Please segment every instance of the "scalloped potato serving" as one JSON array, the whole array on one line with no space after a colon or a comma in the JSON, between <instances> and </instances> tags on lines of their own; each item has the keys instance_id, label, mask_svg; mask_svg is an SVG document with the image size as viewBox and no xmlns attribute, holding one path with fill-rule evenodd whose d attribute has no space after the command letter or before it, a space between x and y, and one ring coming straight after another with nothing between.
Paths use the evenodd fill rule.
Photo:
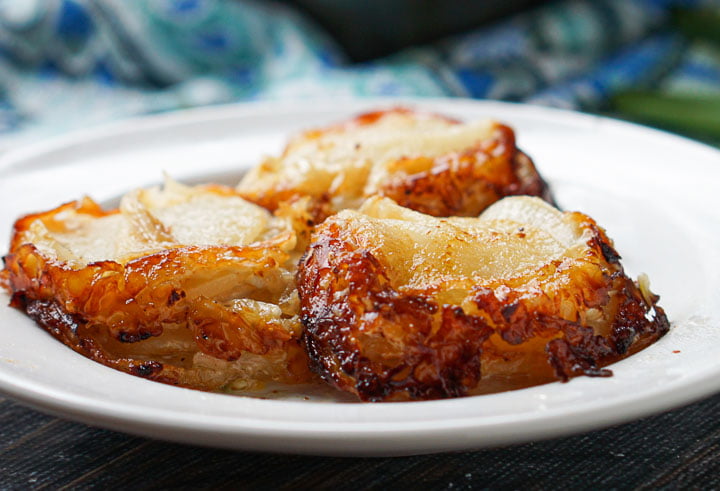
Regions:
<instances>
[{"instance_id":1,"label":"scalloped potato serving","mask_svg":"<svg viewBox=\"0 0 720 491\"><path fill-rule=\"evenodd\" d=\"M579 375L611 375L601 367L653 343L669 329L668 320L644 280L637 286L624 273L611 242L592 219L580 213L562 213L541 200L529 197L508 197L491 206L478 218L435 218L401 207L387 198L374 197L356 211L346 210L328 219L315 230L309 250L299 266L298 281L305 343L314 369L328 382L367 401L444 398L538 384Z\"/></svg>"},{"instance_id":2,"label":"scalloped potato serving","mask_svg":"<svg viewBox=\"0 0 720 491\"><path fill-rule=\"evenodd\" d=\"M307 131L290 140L281 156L267 158L258 166L248 172L237 188L243 197L273 211L300 200L309 211L309 217L315 224L342 209L357 208L369 196L379 195L389 197L401 205L434 216L475 216L492 203L507 195L535 195L551 201L549 190L530 159L516 147L514 132L507 126L492 120L463 123L444 116L401 108L370 112L328 127Z\"/></svg>"},{"instance_id":3,"label":"scalloped potato serving","mask_svg":"<svg viewBox=\"0 0 720 491\"><path fill-rule=\"evenodd\" d=\"M20 308L62 342L91 359L132 374L172 384L209 390L228 387L249 388L270 381L290 383L310 381L305 354L299 343L300 332L297 297L293 284L294 261L289 258L296 239L288 225L263 209L240 198L232 189L218 186L186 187L168 180L164 189L135 190L122 198L119 210L105 211L88 198L18 220L3 272L12 295L12 304Z\"/></svg>"},{"instance_id":4,"label":"scalloped potato serving","mask_svg":"<svg viewBox=\"0 0 720 491\"><path fill-rule=\"evenodd\" d=\"M647 346L668 331L668 321L643 277L637 284L626 276L611 242L596 222L581 213L562 213L553 207L549 191L530 158L517 149L512 129L493 121L462 123L442 116L398 108L367 113L342 123L303 133L291 140L280 157L267 159L246 174L236 189L215 185L188 187L167 179L164 188L138 189L123 196L118 209L107 211L88 198L17 219L0 282L11 294L11 303L72 349L104 365L151 380L205 390L257 391L267 383L298 384L325 382L364 401L435 399L509 390L582 375L609 376L605 366Z\"/></svg>"}]
</instances>

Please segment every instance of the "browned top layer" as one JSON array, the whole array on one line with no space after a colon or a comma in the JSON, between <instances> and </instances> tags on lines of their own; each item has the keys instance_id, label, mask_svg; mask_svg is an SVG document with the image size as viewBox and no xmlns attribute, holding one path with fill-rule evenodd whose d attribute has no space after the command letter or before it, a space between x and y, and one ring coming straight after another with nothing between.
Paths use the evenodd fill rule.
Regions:
<instances>
[{"instance_id":1,"label":"browned top layer","mask_svg":"<svg viewBox=\"0 0 720 491\"><path fill-rule=\"evenodd\" d=\"M483 390L482 383L506 380L506 387L521 379L525 385L581 375L608 375L601 367L659 338L668 328L667 319L649 292L644 293L624 274L618 256L604 232L590 218L578 213L532 211L542 203L528 198L508 198L494 206L505 206L508 199L527 200L519 214L531 217L523 224L511 216L518 211L494 212L494 219L472 224L470 219L439 220L428 217L420 218L385 202L365 207L367 213L343 212L319 226L298 272L304 339L315 370L327 381L366 400L419 399L453 397ZM495 247L498 255L510 249L524 256L523 241L548 252L544 261L536 258L523 262L520 257L498 258L498 265L488 265ZM543 234L542 223L557 217L556 229ZM396 240L417 233L426 243Z\"/></svg>"},{"instance_id":2,"label":"browned top layer","mask_svg":"<svg viewBox=\"0 0 720 491\"><path fill-rule=\"evenodd\" d=\"M195 236L195 232L181 229L185 224L173 221L176 214L185 214L185 198L199 207L216 204L214 196L223 198L218 202L245 209L233 189L212 186L200 188L181 188L149 197L155 205L139 209L137 203L122 210L104 211L90 199L69 203L47 212L19 218L2 274L15 306L23 309L51 333L73 349L104 364L137 375L196 388L215 389L236 379L249 376L262 380L305 381L309 379L304 354L298 343L300 333L292 274L287 268L294 241L292 232L262 209L255 210L261 223L248 224L247 230L236 233L220 229L225 222L221 209L217 226L208 218L204 232L206 238L212 235L233 240L236 244L181 244L176 239ZM85 259L94 255L93 247L112 251L112 242L127 240L131 247L117 245L118 256L99 261ZM116 237L94 237L98 233L116 233ZM138 235L130 240L122 235Z\"/></svg>"},{"instance_id":3,"label":"browned top layer","mask_svg":"<svg viewBox=\"0 0 720 491\"><path fill-rule=\"evenodd\" d=\"M363 114L344 122L303 133L291 140L280 157L267 159L247 174L237 188L244 197L270 210L277 210L282 203L295 201L304 197L310 198L309 208L314 222L318 223L339 210L358 207L367 196L378 195L390 197L401 205L435 216L475 216L492 203L507 195L532 195L551 200L548 189L529 158L516 148L514 132L508 127L493 121L465 124L443 116L412 111L404 107Z\"/></svg>"}]
</instances>

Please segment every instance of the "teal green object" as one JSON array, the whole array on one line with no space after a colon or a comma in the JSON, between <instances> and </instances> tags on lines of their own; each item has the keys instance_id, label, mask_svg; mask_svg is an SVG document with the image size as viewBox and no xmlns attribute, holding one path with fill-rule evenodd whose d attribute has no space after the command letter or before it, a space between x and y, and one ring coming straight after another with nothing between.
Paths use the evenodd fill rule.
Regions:
<instances>
[{"instance_id":1,"label":"teal green object","mask_svg":"<svg viewBox=\"0 0 720 491\"><path fill-rule=\"evenodd\" d=\"M34 138L133 115L236 101L348 96L466 97L518 101L592 111L605 108L613 96L628 89L679 90L683 87L697 93L712 93L720 83L720 59L710 55L712 49L673 32L673 9L680 4L687 10L683 29L692 28L693 12L703 8L720 13L720 0L563 0L431 45L413 48L368 63L351 64L336 43L313 22L285 4L259 1L167 0L25 0L0 4L0 133L6 142L18 138Z\"/></svg>"}]
</instances>

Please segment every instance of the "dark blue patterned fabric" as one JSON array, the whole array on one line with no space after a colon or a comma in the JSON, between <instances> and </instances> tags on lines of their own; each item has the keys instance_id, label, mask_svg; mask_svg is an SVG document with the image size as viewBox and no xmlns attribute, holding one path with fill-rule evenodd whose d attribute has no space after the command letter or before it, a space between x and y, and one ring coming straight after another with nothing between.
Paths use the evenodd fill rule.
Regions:
<instances>
[{"instance_id":1,"label":"dark blue patterned fabric","mask_svg":"<svg viewBox=\"0 0 720 491\"><path fill-rule=\"evenodd\" d=\"M611 95L626 88L657 87L670 92L720 93L720 50L707 44L689 42L668 29L671 7L720 8L720 0L569 0L550 4L492 25L423 48L413 48L371 63L350 65L339 47L318 26L284 5L258 1L156 0L129 2L122 0L32 0L0 3L0 130L6 141L14 134L41 136L130 115L234 101L339 96L455 96L521 101L578 109L598 110Z\"/></svg>"}]
</instances>

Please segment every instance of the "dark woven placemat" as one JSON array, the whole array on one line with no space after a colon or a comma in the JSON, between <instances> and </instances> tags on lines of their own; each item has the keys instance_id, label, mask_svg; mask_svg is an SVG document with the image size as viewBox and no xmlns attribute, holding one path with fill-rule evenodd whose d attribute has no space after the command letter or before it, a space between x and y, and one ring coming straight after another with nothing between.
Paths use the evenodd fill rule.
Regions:
<instances>
[{"instance_id":1,"label":"dark woven placemat","mask_svg":"<svg viewBox=\"0 0 720 491\"><path fill-rule=\"evenodd\" d=\"M684 408L636 422L577 436L510 447L469 452L397 458L330 458L249 453L203 448L144 439L61 420L25 408L7 399L0 399L0 489L128 487L132 489L159 489L171 487L268 489L283 488L408 488L461 489L480 488L527 489L563 488L570 489L604 488L710 488L718 486L720 467L720 395Z\"/></svg>"}]
</instances>

